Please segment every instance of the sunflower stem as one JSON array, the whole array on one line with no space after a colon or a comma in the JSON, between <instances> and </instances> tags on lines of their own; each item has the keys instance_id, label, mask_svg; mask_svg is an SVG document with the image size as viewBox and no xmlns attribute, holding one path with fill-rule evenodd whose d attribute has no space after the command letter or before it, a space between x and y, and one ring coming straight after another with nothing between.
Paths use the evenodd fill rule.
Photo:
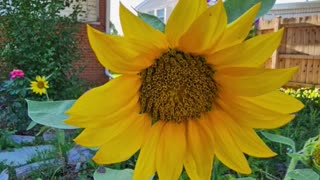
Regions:
<instances>
[{"instance_id":1,"label":"sunflower stem","mask_svg":"<svg viewBox=\"0 0 320 180\"><path fill-rule=\"evenodd\" d=\"M292 179L289 175L290 172L294 170L295 170L295 168L298 162L298 160L294 158L291 159L291 160L285 176L284 179L285 180L291 180Z\"/></svg>"},{"instance_id":2,"label":"sunflower stem","mask_svg":"<svg viewBox=\"0 0 320 180\"><path fill-rule=\"evenodd\" d=\"M50 101L50 99L47 92L46 91L45 95L46 93L47 101Z\"/></svg>"}]
</instances>

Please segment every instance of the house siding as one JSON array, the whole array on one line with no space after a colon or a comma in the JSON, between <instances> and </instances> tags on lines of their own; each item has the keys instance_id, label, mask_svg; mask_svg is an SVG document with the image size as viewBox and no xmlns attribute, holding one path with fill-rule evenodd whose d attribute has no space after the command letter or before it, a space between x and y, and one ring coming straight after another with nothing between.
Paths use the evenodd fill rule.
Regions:
<instances>
[{"instance_id":1,"label":"house siding","mask_svg":"<svg viewBox=\"0 0 320 180\"><path fill-rule=\"evenodd\" d=\"M283 18L292 18L301 17L312 16L316 16L320 14L320 2L302 2L298 3L294 3L276 4L264 17L263 15L263 20L271 20L275 18L280 16Z\"/></svg>"},{"instance_id":2,"label":"house siding","mask_svg":"<svg viewBox=\"0 0 320 180\"><path fill-rule=\"evenodd\" d=\"M148 0L143 2L135 8L137 9L137 10L142 12L147 13L150 11L153 11L159 9L166 9L166 21L168 20L170 15L172 12L178 1L179 0Z\"/></svg>"},{"instance_id":3,"label":"house siding","mask_svg":"<svg viewBox=\"0 0 320 180\"><path fill-rule=\"evenodd\" d=\"M98 22L99 20L99 11L100 11L99 7L99 0L85 0L81 0L78 2L75 1L72 3L61 12L61 15L67 16L73 12L73 6L79 4L81 5L83 12L80 17L79 15L79 20L82 22ZM104 0L100 0L101 1L103 1Z\"/></svg>"}]
</instances>

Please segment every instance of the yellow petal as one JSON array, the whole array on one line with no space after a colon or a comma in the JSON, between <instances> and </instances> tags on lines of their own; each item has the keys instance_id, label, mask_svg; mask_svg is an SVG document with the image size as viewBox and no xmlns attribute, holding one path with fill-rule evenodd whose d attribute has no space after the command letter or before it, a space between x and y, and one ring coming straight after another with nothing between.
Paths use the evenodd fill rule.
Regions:
<instances>
[{"instance_id":1,"label":"yellow petal","mask_svg":"<svg viewBox=\"0 0 320 180\"><path fill-rule=\"evenodd\" d=\"M149 133L145 142L142 146L137 163L135 167L134 176L133 180L148 180L153 176L156 171L155 160L156 162L156 156L157 150L159 146L159 141L161 133L166 122L162 121L158 121L156 124L155 123Z\"/></svg>"},{"instance_id":2,"label":"yellow petal","mask_svg":"<svg viewBox=\"0 0 320 180\"><path fill-rule=\"evenodd\" d=\"M185 158L186 150L186 124L182 123L178 124L174 122L167 122L163 127L159 141L158 148L156 156L156 167L159 179L168 180L175 180L179 178L181 174L183 167L183 163Z\"/></svg>"},{"instance_id":3,"label":"yellow petal","mask_svg":"<svg viewBox=\"0 0 320 180\"><path fill-rule=\"evenodd\" d=\"M206 50L212 48L220 37L224 30L227 24L227 16L225 11L224 6L222 1L218 1L218 3L208 9L195 20L185 34L181 38L179 42L179 49L183 50L184 52L200 54Z\"/></svg>"},{"instance_id":4,"label":"yellow petal","mask_svg":"<svg viewBox=\"0 0 320 180\"><path fill-rule=\"evenodd\" d=\"M135 39L137 39L146 43L147 44L152 45L158 48L163 49L168 49L168 43L166 39L166 36L161 32L153 28L147 24L145 23L139 18L133 14L126 8L124 6L121 2L120 4L120 18L123 32L125 37Z\"/></svg>"},{"instance_id":5,"label":"yellow petal","mask_svg":"<svg viewBox=\"0 0 320 180\"><path fill-rule=\"evenodd\" d=\"M138 102L139 98L139 96L135 96L133 99L128 102L128 104L124 104L121 108L103 116L92 116L71 115L69 119L65 121L65 123L70 125L82 128L96 128L105 127L111 125L120 121L127 118L129 116L134 113L139 114L140 112L140 106Z\"/></svg>"},{"instance_id":6,"label":"yellow petal","mask_svg":"<svg viewBox=\"0 0 320 180\"><path fill-rule=\"evenodd\" d=\"M214 144L211 134L206 124L208 120L203 118L198 120L189 120L187 123L187 152L186 159L184 163L184 166L190 179L195 180L209 180L211 177L214 155L214 150L213 148Z\"/></svg>"},{"instance_id":7,"label":"yellow petal","mask_svg":"<svg viewBox=\"0 0 320 180\"><path fill-rule=\"evenodd\" d=\"M124 75L109 82L102 86L92 89L88 92L81 96L67 113L67 114L71 115L80 116L85 116L92 117L101 116L105 117L117 111L123 107L131 101L135 96L139 96L138 91L141 85L140 76L136 75L132 75L128 76Z\"/></svg>"},{"instance_id":8,"label":"yellow petal","mask_svg":"<svg viewBox=\"0 0 320 180\"><path fill-rule=\"evenodd\" d=\"M211 51L212 53L229 47L233 46L242 42L247 36L252 27L252 25L258 13L262 3L258 3L241 16L236 20L229 24L228 24L222 37L212 49Z\"/></svg>"},{"instance_id":9,"label":"yellow petal","mask_svg":"<svg viewBox=\"0 0 320 180\"><path fill-rule=\"evenodd\" d=\"M251 170L248 164L247 160L241 150L237 144L234 140L228 129L227 125L224 122L225 117L215 109L214 111L208 114L208 116L211 121L211 123L212 133L215 139L215 149L214 147L216 157L224 164L228 167L240 173L245 174L250 174Z\"/></svg>"},{"instance_id":10,"label":"yellow petal","mask_svg":"<svg viewBox=\"0 0 320 180\"><path fill-rule=\"evenodd\" d=\"M208 64L212 64L216 70L225 67L258 67L262 66L265 62L279 46L281 42L283 34L283 28L277 32L264 35L258 36L235 46L230 47L217 52L213 54L208 57Z\"/></svg>"},{"instance_id":11,"label":"yellow petal","mask_svg":"<svg viewBox=\"0 0 320 180\"><path fill-rule=\"evenodd\" d=\"M279 69L275 70L268 69L246 68L242 68L227 68L219 70L215 75L214 78L220 86L220 91L224 91L232 93L243 96L256 96L271 92L279 88L287 83L298 70L298 68Z\"/></svg>"},{"instance_id":12,"label":"yellow petal","mask_svg":"<svg viewBox=\"0 0 320 180\"><path fill-rule=\"evenodd\" d=\"M115 72L122 74L136 74L138 73L152 64L156 58L160 56L163 52L151 45L134 39L130 39L118 36L107 35L99 31L92 28L88 24L87 28L88 36L90 44L98 59L103 66Z\"/></svg>"},{"instance_id":13,"label":"yellow petal","mask_svg":"<svg viewBox=\"0 0 320 180\"><path fill-rule=\"evenodd\" d=\"M217 98L216 103L226 112L238 123L245 126L253 128L266 129L271 129L280 127L286 124L294 119L294 115L290 115L277 112L270 110L249 102L237 97L232 95L220 94L219 98Z\"/></svg>"},{"instance_id":14,"label":"yellow petal","mask_svg":"<svg viewBox=\"0 0 320 180\"><path fill-rule=\"evenodd\" d=\"M208 6L206 1L202 0L179 0L168 21L166 26L165 33L169 42L170 47L172 48L176 48L178 44L180 37L185 33L196 18L200 15L206 10Z\"/></svg>"},{"instance_id":15,"label":"yellow petal","mask_svg":"<svg viewBox=\"0 0 320 180\"><path fill-rule=\"evenodd\" d=\"M236 119L232 119L227 113L223 112L220 108L216 107L220 116L224 117L223 121L225 124L234 140L237 144L242 152L254 157L272 157L276 155L276 153L272 152L260 138L252 128L242 125L237 122L236 123Z\"/></svg>"},{"instance_id":16,"label":"yellow petal","mask_svg":"<svg viewBox=\"0 0 320 180\"><path fill-rule=\"evenodd\" d=\"M270 110L286 114L294 113L299 111L305 106L300 101L293 97L285 94L285 93L279 91L275 91L260 96L252 97L239 97L252 103Z\"/></svg>"},{"instance_id":17,"label":"yellow petal","mask_svg":"<svg viewBox=\"0 0 320 180\"><path fill-rule=\"evenodd\" d=\"M145 115L144 119L139 119L134 121L133 124L122 133L112 139L103 145L96 154L93 159L96 163L101 164L109 164L121 162L127 160L135 153L139 150L143 142L144 138L147 134L151 128L151 120L146 116Z\"/></svg>"},{"instance_id":18,"label":"yellow petal","mask_svg":"<svg viewBox=\"0 0 320 180\"><path fill-rule=\"evenodd\" d=\"M115 137L122 133L123 133L128 130L129 127L134 128L132 124L136 121L143 121L145 117L144 116L146 115L141 115L136 112L132 112L131 114L120 121L109 125L96 128L87 128L84 130L82 132L78 137L74 139L75 142L80 145L86 147L99 147L108 142Z\"/></svg>"},{"instance_id":19,"label":"yellow petal","mask_svg":"<svg viewBox=\"0 0 320 180\"><path fill-rule=\"evenodd\" d=\"M217 52L213 54L208 57L208 64L212 64L216 70L225 67L259 67L263 65L269 58L272 54L279 46L281 42L283 34L283 28L277 32L264 35L258 36L235 46L230 47Z\"/></svg>"},{"instance_id":20,"label":"yellow petal","mask_svg":"<svg viewBox=\"0 0 320 180\"><path fill-rule=\"evenodd\" d=\"M43 79L39 76L36 76L36 81L38 81L38 82L42 80Z\"/></svg>"}]
</instances>

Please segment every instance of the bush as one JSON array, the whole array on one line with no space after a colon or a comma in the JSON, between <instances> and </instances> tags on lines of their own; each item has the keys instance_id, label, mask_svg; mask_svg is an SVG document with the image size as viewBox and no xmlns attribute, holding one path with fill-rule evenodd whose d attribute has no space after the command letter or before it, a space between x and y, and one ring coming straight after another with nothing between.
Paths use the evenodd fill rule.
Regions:
<instances>
[{"instance_id":1,"label":"bush","mask_svg":"<svg viewBox=\"0 0 320 180\"><path fill-rule=\"evenodd\" d=\"M63 1L59 0L42 0L18 1L4 0L0 2L0 19L0 28L2 31L2 37L0 39L4 39L3 45L0 49L0 64L6 63L16 68L21 69L25 72L27 77L35 77L38 75L47 76L52 73L51 82L51 86L49 90L50 97L56 100L74 98L78 97L83 92L78 92L79 87L83 84L77 77L78 72L72 69L73 62L80 59L80 53L78 47L78 40L76 36L79 31L79 24L77 18L81 12L81 7L75 6L72 14L67 17L60 16L60 11L64 9ZM74 86L75 84L80 86Z\"/></svg>"},{"instance_id":2,"label":"bush","mask_svg":"<svg viewBox=\"0 0 320 180\"><path fill-rule=\"evenodd\" d=\"M21 79L19 78L15 80L11 80L3 81L0 85L0 125L1 129L9 128L11 129L15 129L19 131L25 130L31 120L28 118L27 113L27 105L25 99L25 97L29 96L31 93L31 91L26 89L28 85L25 79Z\"/></svg>"}]
</instances>

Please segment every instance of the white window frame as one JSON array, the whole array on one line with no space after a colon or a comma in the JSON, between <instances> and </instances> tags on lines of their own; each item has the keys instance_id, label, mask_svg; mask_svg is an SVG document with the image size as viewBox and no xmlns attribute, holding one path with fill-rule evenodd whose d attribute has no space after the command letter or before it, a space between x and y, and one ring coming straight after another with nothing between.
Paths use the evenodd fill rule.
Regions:
<instances>
[{"instance_id":1,"label":"white window frame","mask_svg":"<svg viewBox=\"0 0 320 180\"><path fill-rule=\"evenodd\" d=\"M167 8L156 8L158 9L155 9L151 10L145 12L148 14L150 14L155 16L159 18L160 19L157 14L157 11L160 10L164 10L164 23L165 23L167 19L166 15L167 17Z\"/></svg>"},{"instance_id":2,"label":"white window frame","mask_svg":"<svg viewBox=\"0 0 320 180\"><path fill-rule=\"evenodd\" d=\"M165 8L156 8L158 9L154 9L154 15L156 16L160 19L157 14L158 10L164 10L164 18L163 22L165 23L167 20L166 16L167 14L167 9Z\"/></svg>"}]
</instances>

